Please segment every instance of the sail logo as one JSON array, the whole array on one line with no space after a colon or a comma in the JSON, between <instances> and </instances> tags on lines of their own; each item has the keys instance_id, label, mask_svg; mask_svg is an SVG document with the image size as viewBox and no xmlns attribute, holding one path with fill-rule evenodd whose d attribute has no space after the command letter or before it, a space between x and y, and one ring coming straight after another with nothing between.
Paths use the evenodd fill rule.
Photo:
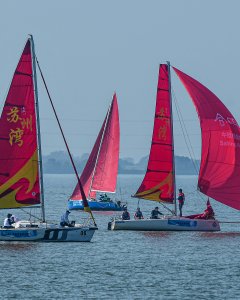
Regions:
<instances>
[{"instance_id":1,"label":"sail logo","mask_svg":"<svg viewBox=\"0 0 240 300\"><path fill-rule=\"evenodd\" d=\"M215 118L215 122L218 122L219 123L221 127L223 127L227 124L233 125L239 127L239 126L236 120L232 117L228 117L225 119L221 114L217 113Z\"/></svg>"},{"instance_id":2,"label":"sail logo","mask_svg":"<svg viewBox=\"0 0 240 300\"><path fill-rule=\"evenodd\" d=\"M32 119L32 115L29 116L24 118L19 116L19 108L17 107L12 107L8 113L7 114L7 120L9 123L13 123L17 124L17 122L20 126L13 129L13 128L10 129L9 136L9 142L12 147L15 144L17 144L20 148L23 144L23 137L25 129L32 131L33 128L32 127L33 122ZM23 114L27 114L26 113L24 106L21 110L22 115Z\"/></svg>"},{"instance_id":3,"label":"sail logo","mask_svg":"<svg viewBox=\"0 0 240 300\"><path fill-rule=\"evenodd\" d=\"M222 137L225 138L233 139L238 140L240 141L240 134L238 134L230 132L222 132Z\"/></svg>"},{"instance_id":4,"label":"sail logo","mask_svg":"<svg viewBox=\"0 0 240 300\"><path fill-rule=\"evenodd\" d=\"M11 108L9 113L6 114L10 117L7 118L7 122L8 120L11 124L12 122L14 123L18 122L19 118L18 112L19 114L19 109L16 107L12 107L14 108Z\"/></svg>"},{"instance_id":5,"label":"sail logo","mask_svg":"<svg viewBox=\"0 0 240 300\"><path fill-rule=\"evenodd\" d=\"M181 226L190 227L196 227L197 225L197 221L189 220L173 220L169 219L168 222L169 225Z\"/></svg>"},{"instance_id":6,"label":"sail logo","mask_svg":"<svg viewBox=\"0 0 240 300\"><path fill-rule=\"evenodd\" d=\"M170 125L170 122L168 114L168 109L166 107L162 107L158 110L160 111L156 113L155 118L161 120L162 125L159 126L158 131L158 139L161 140L166 141L167 139L167 131Z\"/></svg>"},{"instance_id":7,"label":"sail logo","mask_svg":"<svg viewBox=\"0 0 240 300\"><path fill-rule=\"evenodd\" d=\"M9 237L24 238L37 236L37 231L35 230L29 231L28 229L27 231L25 230L19 231L18 229L17 231L11 230L3 230L5 231L1 231L1 236Z\"/></svg>"},{"instance_id":8,"label":"sail logo","mask_svg":"<svg viewBox=\"0 0 240 300\"><path fill-rule=\"evenodd\" d=\"M19 128L16 128L16 130L12 129L10 129L9 138L9 142L12 147L13 143L16 143L20 148L23 144L22 135L23 135L24 131Z\"/></svg>"}]
</instances>

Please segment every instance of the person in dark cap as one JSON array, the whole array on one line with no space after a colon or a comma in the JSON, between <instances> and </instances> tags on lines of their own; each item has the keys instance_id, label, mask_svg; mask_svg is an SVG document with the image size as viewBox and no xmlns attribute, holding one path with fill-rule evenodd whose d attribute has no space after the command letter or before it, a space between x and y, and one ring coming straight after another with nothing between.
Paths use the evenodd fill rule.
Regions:
<instances>
[{"instance_id":1,"label":"person in dark cap","mask_svg":"<svg viewBox=\"0 0 240 300\"><path fill-rule=\"evenodd\" d=\"M15 228L11 225L14 223L11 217L12 217L12 214L8 213L10 214L7 214L7 218L4 219L4 226L2 227L7 228Z\"/></svg>"},{"instance_id":2,"label":"person in dark cap","mask_svg":"<svg viewBox=\"0 0 240 300\"><path fill-rule=\"evenodd\" d=\"M70 222L68 216L69 218L69 214L72 213L68 210L65 210L67 211L61 216L60 225L60 226L64 227L65 226L72 227L74 226L72 222Z\"/></svg>"},{"instance_id":3,"label":"person in dark cap","mask_svg":"<svg viewBox=\"0 0 240 300\"><path fill-rule=\"evenodd\" d=\"M151 219L158 219L159 217L159 215L163 215L159 210L159 209L160 208L156 207L152 210L151 215Z\"/></svg>"},{"instance_id":4,"label":"person in dark cap","mask_svg":"<svg viewBox=\"0 0 240 300\"><path fill-rule=\"evenodd\" d=\"M128 212L126 207L125 207L122 214L122 220L130 220L130 216L129 212Z\"/></svg>"}]
</instances>

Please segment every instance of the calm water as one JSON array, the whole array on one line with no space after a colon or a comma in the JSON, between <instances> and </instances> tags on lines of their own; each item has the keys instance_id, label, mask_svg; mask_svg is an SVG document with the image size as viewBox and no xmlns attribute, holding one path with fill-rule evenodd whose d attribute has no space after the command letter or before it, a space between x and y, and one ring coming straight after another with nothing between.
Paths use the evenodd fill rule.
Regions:
<instances>
[{"instance_id":1,"label":"calm water","mask_svg":"<svg viewBox=\"0 0 240 300\"><path fill-rule=\"evenodd\" d=\"M0 242L1 276L0 283L0 299L240 299L239 279L240 275L240 224L222 224L222 232L214 233L122 232L114 232L106 230L110 215L102 214L95 214L99 228L91 243L12 243ZM45 175L46 206L48 219L58 221L66 206L66 200L76 183L73 175ZM196 192L196 178L188 176L177 177L178 187L182 187L186 195L186 203L184 209L184 213L188 214L201 212L205 207L204 201ZM131 215L135 211L137 203L136 199L131 199L130 195L134 193L143 176L119 176L118 184L122 192L122 198L127 200ZM213 201L212 203L219 220L229 220L240 221L239 213ZM145 216L149 216L151 209L156 205L152 202L141 201L140 205ZM82 213L72 212L71 218L76 220L83 217ZM7 211L2 211L0 215L2 220ZM15 211L18 216L22 217L21 211Z\"/></svg>"}]
</instances>

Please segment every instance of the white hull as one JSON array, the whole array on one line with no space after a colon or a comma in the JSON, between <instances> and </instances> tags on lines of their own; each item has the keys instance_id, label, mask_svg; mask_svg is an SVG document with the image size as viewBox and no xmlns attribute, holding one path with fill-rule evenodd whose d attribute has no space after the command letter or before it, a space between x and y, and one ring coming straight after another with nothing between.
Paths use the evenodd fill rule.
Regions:
<instances>
[{"instance_id":1,"label":"white hull","mask_svg":"<svg viewBox=\"0 0 240 300\"><path fill-rule=\"evenodd\" d=\"M93 236L95 231L98 228L94 227L60 227L60 226L56 228L49 228L45 230L45 233L43 241L46 242L90 242Z\"/></svg>"},{"instance_id":2,"label":"white hull","mask_svg":"<svg viewBox=\"0 0 240 300\"><path fill-rule=\"evenodd\" d=\"M35 229L28 228L30 229L25 228L21 228L15 229L16 228L11 229L7 229L1 228L0 231L0 241L31 241L29 242L35 241L39 241L43 240L45 233L45 229L41 228L33 228Z\"/></svg>"},{"instance_id":3,"label":"white hull","mask_svg":"<svg viewBox=\"0 0 240 300\"><path fill-rule=\"evenodd\" d=\"M6 229L4 228L0 228L0 241L12 241L45 242L90 242L92 238L94 233L97 229L96 227L92 227L80 225L76 225L76 227L63 227L53 224L30 223L27 221L21 221L16 224L15 228ZM36 227L30 227L31 225Z\"/></svg>"},{"instance_id":4,"label":"white hull","mask_svg":"<svg viewBox=\"0 0 240 300\"><path fill-rule=\"evenodd\" d=\"M111 230L126 230L147 231L220 231L220 226L218 220L189 219L182 217L165 217L160 219L154 219L132 220L113 220L111 223Z\"/></svg>"}]
</instances>

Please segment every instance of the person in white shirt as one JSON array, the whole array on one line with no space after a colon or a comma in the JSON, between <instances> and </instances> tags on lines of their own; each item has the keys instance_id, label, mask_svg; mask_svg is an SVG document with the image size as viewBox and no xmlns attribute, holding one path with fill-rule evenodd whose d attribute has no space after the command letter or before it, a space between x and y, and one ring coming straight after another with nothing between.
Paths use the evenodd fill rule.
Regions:
<instances>
[{"instance_id":1,"label":"person in white shirt","mask_svg":"<svg viewBox=\"0 0 240 300\"><path fill-rule=\"evenodd\" d=\"M7 216L8 217L4 219L4 226L2 227L7 228L15 228L11 225L14 223L11 218L12 218L12 214L9 213Z\"/></svg>"},{"instance_id":2,"label":"person in white shirt","mask_svg":"<svg viewBox=\"0 0 240 300\"><path fill-rule=\"evenodd\" d=\"M69 220L68 218L70 213L70 211L68 210L61 216L60 225L60 226L64 227L65 226L72 227L75 225L72 225L72 224Z\"/></svg>"}]
</instances>

